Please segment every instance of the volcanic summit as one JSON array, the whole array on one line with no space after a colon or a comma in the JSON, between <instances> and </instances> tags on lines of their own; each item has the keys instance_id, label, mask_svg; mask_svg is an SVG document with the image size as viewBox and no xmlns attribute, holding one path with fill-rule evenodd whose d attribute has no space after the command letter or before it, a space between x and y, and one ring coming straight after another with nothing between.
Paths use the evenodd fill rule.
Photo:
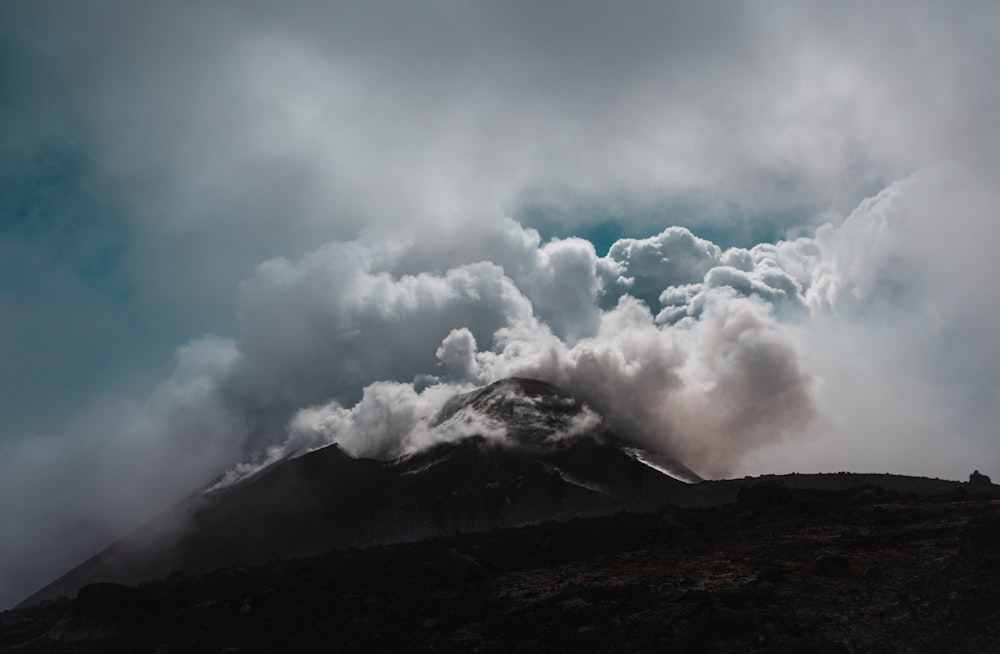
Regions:
<instances>
[{"instance_id":1,"label":"volcanic summit","mask_svg":"<svg viewBox=\"0 0 1000 654\"><path fill-rule=\"evenodd\" d=\"M434 445L389 461L353 457L336 444L277 461L252 475L228 485L211 484L129 534L25 600L24 605L75 592L95 580L135 584L179 571L198 573L225 566L244 565L344 548L418 540L448 531L474 531L541 520L565 510L579 516L616 510L637 494L639 482L650 492L700 479L678 461L647 451L617 432L600 415L568 393L551 384L532 379L508 378L448 400L431 423L443 438ZM457 431L468 435L458 439L445 435ZM562 487L554 499L553 479Z\"/></svg>"}]
</instances>

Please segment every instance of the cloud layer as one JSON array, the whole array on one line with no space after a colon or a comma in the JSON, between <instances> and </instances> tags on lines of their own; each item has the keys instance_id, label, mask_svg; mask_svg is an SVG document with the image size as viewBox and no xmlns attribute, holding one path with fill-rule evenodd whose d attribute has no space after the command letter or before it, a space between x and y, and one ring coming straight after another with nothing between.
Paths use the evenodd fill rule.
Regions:
<instances>
[{"instance_id":1,"label":"cloud layer","mask_svg":"<svg viewBox=\"0 0 1000 654\"><path fill-rule=\"evenodd\" d=\"M153 385L162 376L175 346L207 331L234 334L233 290L261 261L280 255L296 261L322 243L383 234L471 231L503 214L569 236L612 218L625 236L654 234L673 224L744 247L843 217L863 198L895 179L944 160L970 162L976 170L994 171L998 154L999 52L992 29L999 11L993 2L849 3L835 11L818 2L640 3L625 13L596 2L505 2L500 6L436 1L409 8L393 2L340 5L246 2L177 7L153 2L92 2L77 7L45 0L2 7L0 83L10 90L3 105L0 220L0 349L13 364L0 370L0 390L14 399L8 430L31 434L53 430L93 393ZM55 328L69 312L85 328L69 334ZM50 353L39 362L20 353L38 350Z\"/></svg>"}]
</instances>

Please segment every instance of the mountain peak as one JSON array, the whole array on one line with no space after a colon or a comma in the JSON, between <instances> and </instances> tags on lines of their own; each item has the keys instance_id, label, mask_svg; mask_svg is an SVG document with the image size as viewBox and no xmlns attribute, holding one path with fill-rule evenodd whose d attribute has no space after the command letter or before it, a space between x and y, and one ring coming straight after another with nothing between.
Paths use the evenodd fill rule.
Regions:
<instances>
[{"instance_id":1,"label":"mountain peak","mask_svg":"<svg viewBox=\"0 0 1000 654\"><path fill-rule=\"evenodd\" d=\"M544 381L523 378L507 378L449 399L432 422L437 429L457 426L454 437L393 461L356 458L334 445L279 460L245 480L208 493L197 493L109 547L26 600L26 605L63 594L71 595L88 582L107 581L133 584L163 576L175 570L203 572L219 567L249 564L343 548L421 539L441 534L432 519L433 500L444 495L474 497L485 507L484 489L506 487L515 481L525 490L517 511L506 524L524 524L550 518L556 511L550 491L553 475L565 483L565 506L575 514L586 515L618 510L635 502L637 474L645 478L644 487L649 492L683 486L685 481L698 480L679 464L656 465L645 450L614 432L597 413L566 391ZM484 530L483 515L463 518L463 529ZM494 427L504 438L491 438Z\"/></svg>"},{"instance_id":2,"label":"mountain peak","mask_svg":"<svg viewBox=\"0 0 1000 654\"><path fill-rule=\"evenodd\" d=\"M481 419L505 431L508 440L513 444L532 446L551 445L575 436L599 437L604 429L604 422L601 416L567 392L550 383L530 378L509 377L470 392L454 396L446 402L432 422L434 427L443 427L451 423Z\"/></svg>"}]
</instances>

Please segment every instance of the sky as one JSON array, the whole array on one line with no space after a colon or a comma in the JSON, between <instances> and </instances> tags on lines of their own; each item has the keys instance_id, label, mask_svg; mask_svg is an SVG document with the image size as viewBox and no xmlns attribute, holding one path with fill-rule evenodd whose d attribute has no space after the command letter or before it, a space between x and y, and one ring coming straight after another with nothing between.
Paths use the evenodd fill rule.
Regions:
<instances>
[{"instance_id":1,"label":"sky","mask_svg":"<svg viewBox=\"0 0 1000 654\"><path fill-rule=\"evenodd\" d=\"M426 424L450 394L517 373L560 383L647 445L674 456L703 476L850 470L965 478L974 468L1000 477L1000 291L994 279L1000 240L999 4L984 2L496 2L58 2L10 1L0 7L0 604L10 606L150 516L226 471L233 475L290 452L337 441L359 455L391 457L442 438Z\"/></svg>"}]
</instances>

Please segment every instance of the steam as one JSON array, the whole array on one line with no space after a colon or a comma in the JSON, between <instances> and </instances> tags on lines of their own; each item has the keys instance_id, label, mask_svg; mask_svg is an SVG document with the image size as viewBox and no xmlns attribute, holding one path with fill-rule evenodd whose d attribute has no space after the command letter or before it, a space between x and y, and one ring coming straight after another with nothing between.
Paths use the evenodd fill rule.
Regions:
<instances>
[{"instance_id":1,"label":"steam","mask_svg":"<svg viewBox=\"0 0 1000 654\"><path fill-rule=\"evenodd\" d=\"M273 288L273 277L299 280L283 288L295 298L297 322L314 326L324 357L315 366L288 366L281 388L317 388L314 369L351 370L352 378L325 378L330 401L303 406L290 402L274 425L286 425L287 441L273 448L271 458L335 442L357 455L387 458L478 430L495 435L497 426L481 425L448 434L429 425L448 397L507 376L531 376L563 387L648 448L673 456L706 477L779 469L794 459L797 469L829 469L832 461L851 461L851 468L931 473L924 460L906 451L905 440L935 442L934 431L962 429L971 444L986 443L990 412L951 399L955 394L939 383L964 384L965 369L948 365L943 325L966 328L996 318L972 306L933 296L937 275L960 263L960 249L933 244L922 235L953 203L943 189L974 198L988 193L961 166L940 166L900 180L863 203L839 225L824 225L813 235L752 247L723 249L676 226L648 239L623 239L602 258L587 243L573 240L542 242L535 232L507 219L478 236L498 244L496 263L464 263L441 271L393 276L389 271L434 257L422 242L358 257L355 269L337 271L336 309L315 300L308 289L322 289L330 268L316 262L348 245L329 246L301 261L263 264L243 289ZM253 331L257 352L283 351L281 360L304 361L314 356L316 341L271 328ZM968 465L968 452L942 449L934 464L946 461L957 478ZM858 447L845 457L841 444L876 436L893 448ZM872 396L856 376L879 381L877 406L864 407ZM405 349L396 350L387 334L407 333ZM378 342L380 356L357 358L371 343ZM380 283L378 303L366 291L374 278ZM266 374L260 394L277 397ZM902 333L897 325L908 317L917 322ZM367 243L350 243L351 251L367 253ZM354 384L364 384L361 398L354 399ZM254 361L244 361L240 371L255 369ZM940 310L950 304L946 324ZM244 293L251 306L258 296Z\"/></svg>"},{"instance_id":2,"label":"steam","mask_svg":"<svg viewBox=\"0 0 1000 654\"><path fill-rule=\"evenodd\" d=\"M289 425L286 443L268 450L261 463L334 442L357 455L388 458L476 430L495 434L497 426L476 425L450 433L429 423L450 396L504 377L526 375L562 386L645 446L674 456L700 472L713 476L732 473L748 451L806 429L814 415L810 376L802 370L794 342L775 317L774 302L785 299L802 304L801 290L768 256L727 252L681 228L670 228L652 238L620 240L605 257L598 257L591 245L575 240L540 243L537 234L508 219L484 237L521 246L507 255L521 264L511 269L487 262L465 263L438 273L423 272L395 277L385 271L410 254L404 249L378 259L363 243L331 244L297 262L278 260L264 263L243 286L243 316L249 320L237 374L219 381L258 396L251 406L267 400L277 413L269 422L276 430ZM684 320L665 320L629 290L650 298L695 286ZM742 257L745 272L735 277L724 261ZM320 393L332 396L328 402L301 407ZM573 325L564 318L574 313L594 318Z\"/></svg>"}]
</instances>

